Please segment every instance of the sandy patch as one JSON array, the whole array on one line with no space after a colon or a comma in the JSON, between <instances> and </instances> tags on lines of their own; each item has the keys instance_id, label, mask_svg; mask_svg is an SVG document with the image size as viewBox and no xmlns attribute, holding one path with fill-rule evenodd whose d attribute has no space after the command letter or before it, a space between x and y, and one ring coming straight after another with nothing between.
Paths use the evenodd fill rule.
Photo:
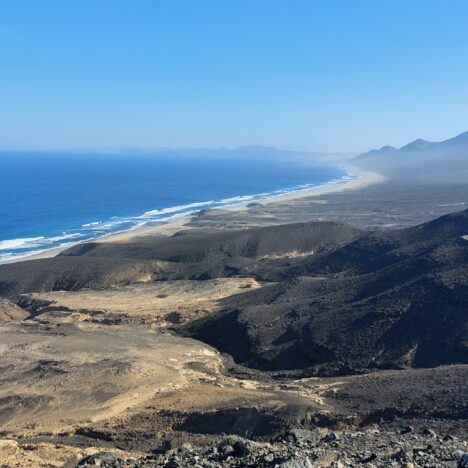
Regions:
<instances>
[{"instance_id":1,"label":"sandy patch","mask_svg":"<svg viewBox=\"0 0 468 468\"><path fill-rule=\"evenodd\" d=\"M0 322L5 321L20 321L26 318L29 314L25 311L13 303L5 299L0 299Z\"/></svg>"},{"instance_id":2,"label":"sandy patch","mask_svg":"<svg viewBox=\"0 0 468 468\"><path fill-rule=\"evenodd\" d=\"M102 448L92 447L80 448L49 443L27 444L22 444L10 439L0 439L0 461L3 466L10 468L59 468L75 466L79 460L102 450ZM127 453L111 448L106 450L121 455L127 455Z\"/></svg>"},{"instance_id":3,"label":"sandy patch","mask_svg":"<svg viewBox=\"0 0 468 468\"><path fill-rule=\"evenodd\" d=\"M1 349L0 362L0 422L3 431L13 434L54 434L115 416L157 394L183 388L199 375L186 367L189 363L197 362L200 367L209 366L213 369L219 369L221 360L214 350L197 341L154 332L147 327L103 326L92 324L51 324L6 322L0 325L0 341L8 346Z\"/></svg>"},{"instance_id":4,"label":"sandy patch","mask_svg":"<svg viewBox=\"0 0 468 468\"><path fill-rule=\"evenodd\" d=\"M175 323L181 323L204 316L219 309L219 301L229 296L260 287L255 280L248 278L223 278L214 280L198 281L193 280L169 281L132 285L104 290L59 291L47 293L34 293L29 296L36 299L52 301L53 308L63 308L78 312L70 318L77 320L88 320L90 316L89 312L93 312L94 321L106 318L109 314L117 315L147 323L163 326ZM47 314L37 318L48 319L57 318L64 319L64 313Z\"/></svg>"},{"instance_id":5,"label":"sandy patch","mask_svg":"<svg viewBox=\"0 0 468 468\"><path fill-rule=\"evenodd\" d=\"M297 250L292 250L294 251L287 252L280 254L274 254L257 257L259 260L266 259L272 259L291 258L300 258L310 256L314 254L314 251L312 250L304 252L301 252Z\"/></svg>"}]
</instances>

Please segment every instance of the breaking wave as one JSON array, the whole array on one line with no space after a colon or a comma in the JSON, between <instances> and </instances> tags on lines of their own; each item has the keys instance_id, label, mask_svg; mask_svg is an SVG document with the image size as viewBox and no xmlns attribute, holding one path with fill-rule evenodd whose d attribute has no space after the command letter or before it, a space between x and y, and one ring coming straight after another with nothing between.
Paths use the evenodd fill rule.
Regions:
<instances>
[{"instance_id":1,"label":"breaking wave","mask_svg":"<svg viewBox=\"0 0 468 468\"><path fill-rule=\"evenodd\" d=\"M187 204L164 207L147 211L140 215L129 217L120 217L114 216L107 220L91 220L74 229L51 236L40 236L0 240L0 261L11 261L45 252L52 249L62 249L80 242L103 238L112 234L125 232L137 229L149 224L165 223L177 219L191 216L205 209L218 209L256 202L285 195L308 190L312 188L342 183L359 178L353 174L347 174L342 177L320 184L304 184L263 193L242 195L216 200L201 201Z\"/></svg>"}]
</instances>

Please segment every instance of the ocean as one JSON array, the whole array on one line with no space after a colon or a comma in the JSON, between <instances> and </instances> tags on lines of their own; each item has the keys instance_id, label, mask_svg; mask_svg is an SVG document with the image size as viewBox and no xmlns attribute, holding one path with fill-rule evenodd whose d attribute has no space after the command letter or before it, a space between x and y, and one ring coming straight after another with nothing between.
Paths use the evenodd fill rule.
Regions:
<instances>
[{"instance_id":1,"label":"ocean","mask_svg":"<svg viewBox=\"0 0 468 468\"><path fill-rule=\"evenodd\" d=\"M99 238L114 233L134 229L149 223L160 223L191 214L206 208L220 208L247 202L260 201L265 198L325 184L334 184L353 177L340 168L284 158L272 158L250 152L246 155L225 152L220 156L213 150L194 154L167 151L155 155L141 154L93 154L4 152L0 153L0 261L14 259L87 240Z\"/></svg>"}]
</instances>

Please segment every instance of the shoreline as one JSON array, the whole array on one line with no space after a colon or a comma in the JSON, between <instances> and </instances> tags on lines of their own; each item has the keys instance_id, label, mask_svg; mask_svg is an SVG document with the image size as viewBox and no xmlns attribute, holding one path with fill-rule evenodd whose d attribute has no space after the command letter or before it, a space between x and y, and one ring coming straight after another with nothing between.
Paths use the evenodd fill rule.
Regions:
<instances>
[{"instance_id":1,"label":"shoreline","mask_svg":"<svg viewBox=\"0 0 468 468\"><path fill-rule=\"evenodd\" d=\"M281 202L287 201L291 201L314 196L318 196L350 190L356 190L376 184L385 182L389 178L375 172L359 170L353 167L353 171L357 178L332 184L326 184L295 191L283 194L273 195L260 200L249 200L233 205L221 207L208 208L213 210L238 211L245 210L250 203L260 203L264 205L270 205ZM185 216L181 214L181 219L165 222L155 225L146 225L135 229L108 235L97 242L121 242L130 240L139 237L154 235L171 235L180 230L190 222L194 213L190 213Z\"/></svg>"},{"instance_id":2,"label":"shoreline","mask_svg":"<svg viewBox=\"0 0 468 468\"><path fill-rule=\"evenodd\" d=\"M343 167L348 171L348 175L356 175L357 177L352 179L334 183L329 183L276 195L272 195L263 199L255 200L248 200L232 205L210 208L213 209L221 209L231 211L236 211L245 210L248 205L253 202L271 205L275 203L335 193L350 190L358 190L376 184L385 182L388 178L376 172L366 171L348 165ZM172 221L162 221L157 224L146 224L140 227L121 232L111 233L96 239L88 239L60 247L51 248L37 253L16 258L0 260L0 265L9 264L20 262L54 257L63 251L75 245L88 242L123 242L139 237L155 235L162 235L166 236L171 235L185 227L191 220L193 216L197 212L181 213L179 218L175 217Z\"/></svg>"}]
</instances>

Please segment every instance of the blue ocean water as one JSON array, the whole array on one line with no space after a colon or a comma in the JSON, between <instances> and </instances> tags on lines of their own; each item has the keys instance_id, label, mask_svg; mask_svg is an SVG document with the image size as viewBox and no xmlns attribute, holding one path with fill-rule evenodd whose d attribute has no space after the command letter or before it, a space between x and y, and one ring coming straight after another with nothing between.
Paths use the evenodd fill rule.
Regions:
<instances>
[{"instance_id":1,"label":"blue ocean water","mask_svg":"<svg viewBox=\"0 0 468 468\"><path fill-rule=\"evenodd\" d=\"M250 154L246 158L236 155L219 157L213 152L196 156L168 152L155 155L135 154L100 154L12 153L2 152L0 156L0 260L13 259L117 232L133 229L148 223L164 222L179 216L185 216L201 209L228 206L328 183L335 183L351 177L339 168L277 158L267 158Z\"/></svg>"}]
</instances>

